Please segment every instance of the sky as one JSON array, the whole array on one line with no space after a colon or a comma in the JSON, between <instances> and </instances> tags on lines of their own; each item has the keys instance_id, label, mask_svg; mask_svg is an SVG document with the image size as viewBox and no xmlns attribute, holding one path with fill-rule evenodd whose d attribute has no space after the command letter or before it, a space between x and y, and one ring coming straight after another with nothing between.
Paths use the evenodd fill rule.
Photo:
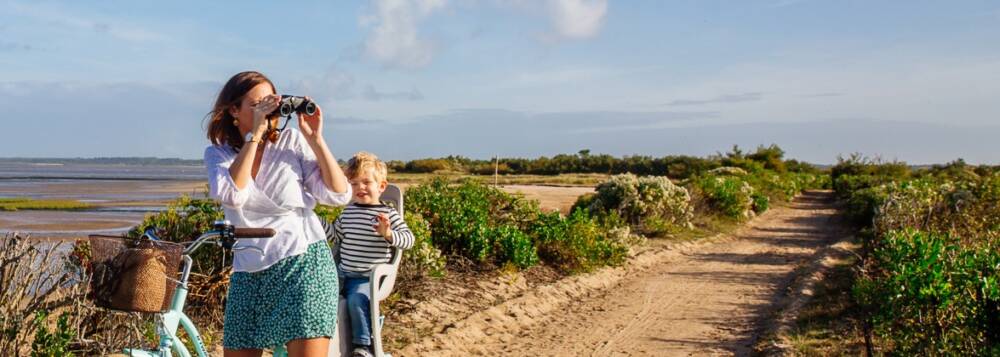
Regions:
<instances>
[{"instance_id":1,"label":"sky","mask_svg":"<svg viewBox=\"0 0 1000 357\"><path fill-rule=\"evenodd\" d=\"M549 156L582 150L615 155L704 155L777 143L790 157L816 163L834 163L839 155L857 153L919 164L944 162L960 158L973 163L1000 164L1000 34L1000 1L707 0L403 0L278 2L96 1L0 1L0 123L6 136L0 140L0 157L94 157L139 156L200 158L206 145L205 119L223 83L239 71L258 70L273 80L281 93L313 96L325 111L324 136L339 159L365 149L391 161L462 154L472 158Z\"/></svg>"}]
</instances>

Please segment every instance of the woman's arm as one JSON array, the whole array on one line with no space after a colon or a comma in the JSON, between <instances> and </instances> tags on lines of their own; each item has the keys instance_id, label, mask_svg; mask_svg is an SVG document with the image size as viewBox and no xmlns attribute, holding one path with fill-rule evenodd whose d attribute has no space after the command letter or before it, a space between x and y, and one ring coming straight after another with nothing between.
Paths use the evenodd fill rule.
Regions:
<instances>
[{"instance_id":1,"label":"woman's arm","mask_svg":"<svg viewBox=\"0 0 1000 357\"><path fill-rule=\"evenodd\" d=\"M298 118L299 128L316 157L317 162L322 176L322 180L327 189L339 194L348 192L347 178L331 152L322 134L322 109L317 105L316 112L312 115L307 115L301 112Z\"/></svg>"},{"instance_id":2,"label":"woman's arm","mask_svg":"<svg viewBox=\"0 0 1000 357\"><path fill-rule=\"evenodd\" d=\"M208 174L209 190L209 197L218 200L223 206L237 208L243 206L249 199L254 189L254 185L248 185L241 190L237 187L233 178L230 174L230 169L233 161L225 149L215 146L210 146L205 149L204 160Z\"/></svg>"},{"instance_id":3,"label":"woman's arm","mask_svg":"<svg viewBox=\"0 0 1000 357\"><path fill-rule=\"evenodd\" d=\"M323 181L327 188L336 193L343 193L347 192L347 179L344 173L329 149L324 139L320 136L317 140L310 140L307 136L307 140L312 150L316 155L318 165L322 175Z\"/></svg>"},{"instance_id":4,"label":"woman's arm","mask_svg":"<svg viewBox=\"0 0 1000 357\"><path fill-rule=\"evenodd\" d=\"M267 115L274 111L281 97L275 94L267 96L259 103L253 107L253 122L252 137L250 141L245 142L230 168L229 172L237 188L243 190L253 179L252 170L258 148L267 132Z\"/></svg>"}]
</instances>

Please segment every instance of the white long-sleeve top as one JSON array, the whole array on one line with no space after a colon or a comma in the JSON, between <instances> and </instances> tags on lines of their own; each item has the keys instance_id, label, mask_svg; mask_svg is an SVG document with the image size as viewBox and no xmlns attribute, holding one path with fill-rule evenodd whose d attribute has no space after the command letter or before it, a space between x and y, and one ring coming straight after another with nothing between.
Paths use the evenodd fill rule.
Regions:
<instances>
[{"instance_id":1,"label":"white long-sleeve top","mask_svg":"<svg viewBox=\"0 0 1000 357\"><path fill-rule=\"evenodd\" d=\"M206 148L203 158L208 172L209 196L221 203L226 219L237 227L272 228L277 234L272 238L239 239L235 247L256 247L264 253L253 249L236 250L234 254L233 269L238 272L254 272L263 270L285 258L306 253L309 244L325 240L325 233L317 216L313 211L317 203L332 205L345 205L351 198L350 185L345 183L348 189L343 193L333 192L323 181L322 174L314 153L300 132L293 128L288 128L281 133L277 142L265 145L257 177L240 190L228 171L238 153L229 145L212 145Z\"/></svg>"}]
</instances>

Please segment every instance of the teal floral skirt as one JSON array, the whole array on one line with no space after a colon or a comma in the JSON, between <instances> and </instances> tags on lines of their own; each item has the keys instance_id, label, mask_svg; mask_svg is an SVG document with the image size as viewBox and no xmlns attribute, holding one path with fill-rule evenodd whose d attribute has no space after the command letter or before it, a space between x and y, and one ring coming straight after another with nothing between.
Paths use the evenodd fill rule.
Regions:
<instances>
[{"instance_id":1,"label":"teal floral skirt","mask_svg":"<svg viewBox=\"0 0 1000 357\"><path fill-rule=\"evenodd\" d=\"M334 335L337 318L337 274L330 250L325 240L310 245L306 253L284 259L264 270L256 272L237 272L232 275L225 308L223 346L227 349L264 349L286 344L290 340Z\"/></svg>"}]
</instances>

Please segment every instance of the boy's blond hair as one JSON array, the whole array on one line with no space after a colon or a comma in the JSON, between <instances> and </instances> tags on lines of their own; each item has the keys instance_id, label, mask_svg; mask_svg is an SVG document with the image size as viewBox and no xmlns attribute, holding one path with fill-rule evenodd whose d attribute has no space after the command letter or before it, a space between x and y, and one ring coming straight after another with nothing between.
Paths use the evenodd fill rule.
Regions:
<instances>
[{"instance_id":1,"label":"boy's blond hair","mask_svg":"<svg viewBox=\"0 0 1000 357\"><path fill-rule=\"evenodd\" d=\"M358 174L365 172L365 171L370 169L376 181L387 180L387 175L388 171L385 163L379 160L377 156L371 153L362 151L363 152L358 152L348 161L346 170L345 171L346 176L350 179L356 178Z\"/></svg>"}]
</instances>

